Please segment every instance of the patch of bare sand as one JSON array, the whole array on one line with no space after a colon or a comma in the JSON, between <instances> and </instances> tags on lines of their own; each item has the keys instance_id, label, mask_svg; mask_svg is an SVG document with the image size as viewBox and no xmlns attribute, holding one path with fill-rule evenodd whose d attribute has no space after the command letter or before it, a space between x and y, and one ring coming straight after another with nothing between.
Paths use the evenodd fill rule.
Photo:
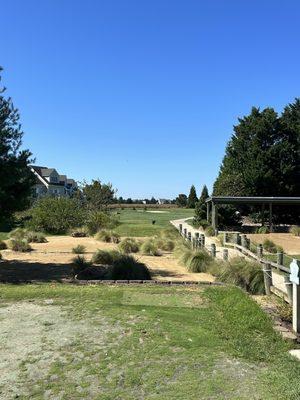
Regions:
<instances>
[{"instance_id":1,"label":"patch of bare sand","mask_svg":"<svg viewBox=\"0 0 300 400\"><path fill-rule=\"evenodd\" d=\"M75 238L68 236L55 236L51 237L47 237L48 243L32 244L34 251L27 253L14 252L10 250L4 250L2 253L5 260L12 261L12 260L29 263L38 263L43 265L48 264L54 264L63 265L72 263L72 260L76 255L72 253L72 248L79 244L85 246L87 251L86 258L90 259L92 255L97 249L108 250L117 249L117 245L112 243L105 243L90 237L82 238ZM153 279L160 280L195 281L214 281L214 277L206 273L191 273L187 272L186 268L179 264L176 258L170 253L164 253L161 257L145 256L139 254L134 254L135 257L145 263L149 268L153 275Z\"/></svg>"},{"instance_id":2,"label":"patch of bare sand","mask_svg":"<svg viewBox=\"0 0 300 400\"><path fill-rule=\"evenodd\" d=\"M263 243L264 240L268 239L273 241L276 245L281 246L283 247L284 251L288 254L292 255L295 254L299 255L300 253L300 237L298 237L294 236L289 233L271 233L267 234L247 234L247 238L248 236L252 242L259 244L257 243Z\"/></svg>"},{"instance_id":3,"label":"patch of bare sand","mask_svg":"<svg viewBox=\"0 0 300 400\"><path fill-rule=\"evenodd\" d=\"M0 311L0 399L9 399L30 395L30 389L37 381L46 379L52 364L57 361L68 364L64 354L64 348L68 354L68 349L73 348L73 356L81 358L85 356L75 348L78 341L102 350L113 344L110 334L122 332L122 328L113 324L105 317L97 317L97 324L93 324L86 320L72 320L60 306L52 305L53 301L49 299L40 304L25 301L12 304L3 304Z\"/></svg>"}]
</instances>

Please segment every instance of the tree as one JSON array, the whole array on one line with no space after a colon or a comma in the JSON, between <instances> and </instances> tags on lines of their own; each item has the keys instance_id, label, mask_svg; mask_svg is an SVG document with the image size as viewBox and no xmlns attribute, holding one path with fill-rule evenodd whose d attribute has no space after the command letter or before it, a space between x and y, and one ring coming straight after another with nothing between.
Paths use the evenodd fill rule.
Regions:
<instances>
[{"instance_id":1,"label":"tree","mask_svg":"<svg viewBox=\"0 0 300 400\"><path fill-rule=\"evenodd\" d=\"M175 205L176 204L180 207L186 207L187 205L187 196L184 194L179 194L175 201Z\"/></svg>"},{"instance_id":2,"label":"tree","mask_svg":"<svg viewBox=\"0 0 300 400\"><path fill-rule=\"evenodd\" d=\"M34 177L28 165L34 160L30 159L32 155L29 150L21 150L23 132L19 123L20 116L18 110L14 108L11 98L4 97L5 88L0 89L0 221L10 217L16 211L24 210L29 204L33 183L34 185ZM0 74L2 69L0 66Z\"/></svg>"},{"instance_id":3,"label":"tree","mask_svg":"<svg viewBox=\"0 0 300 400\"><path fill-rule=\"evenodd\" d=\"M195 208L195 206L198 200L195 187L196 186L192 185L190 191L187 202L187 207L190 208Z\"/></svg>"},{"instance_id":4,"label":"tree","mask_svg":"<svg viewBox=\"0 0 300 400\"><path fill-rule=\"evenodd\" d=\"M195 209L195 215L194 220L195 224L199 224L201 221L206 219L207 215L207 209L206 200L209 196L207 187L205 184L202 189L202 191L199 200L196 204Z\"/></svg>"},{"instance_id":5,"label":"tree","mask_svg":"<svg viewBox=\"0 0 300 400\"><path fill-rule=\"evenodd\" d=\"M97 180L92 180L91 184L84 183L84 185L82 188L82 193L88 209L95 211L100 210L107 207L108 205L113 203L116 190L112 188L112 186L110 183L106 184L102 184L98 178Z\"/></svg>"}]
</instances>

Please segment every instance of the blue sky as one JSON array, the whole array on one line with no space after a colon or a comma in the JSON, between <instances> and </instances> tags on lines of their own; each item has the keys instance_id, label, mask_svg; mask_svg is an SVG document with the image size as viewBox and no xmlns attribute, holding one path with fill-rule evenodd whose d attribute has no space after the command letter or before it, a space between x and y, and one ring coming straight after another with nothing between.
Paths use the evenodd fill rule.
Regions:
<instances>
[{"instance_id":1,"label":"blue sky","mask_svg":"<svg viewBox=\"0 0 300 400\"><path fill-rule=\"evenodd\" d=\"M192 183L199 192L204 182L211 188L218 171L227 142L238 117L247 114L253 105L261 107L272 106L279 111L299 94L300 73L300 5L299 1L263 0L220 0L216 1L138 0L84 0L15 0L1 2L0 64L4 67L3 81L20 112L22 125L25 132L24 145L32 151L38 164L56 168L78 180L97 178L113 183L122 197L158 197L173 198L179 193L187 193Z\"/></svg>"}]
</instances>

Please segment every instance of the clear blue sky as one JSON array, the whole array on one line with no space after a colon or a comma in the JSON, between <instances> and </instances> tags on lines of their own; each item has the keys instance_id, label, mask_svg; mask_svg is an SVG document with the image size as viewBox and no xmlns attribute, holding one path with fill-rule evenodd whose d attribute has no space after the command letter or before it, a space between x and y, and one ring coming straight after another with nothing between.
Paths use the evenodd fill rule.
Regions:
<instances>
[{"instance_id":1,"label":"clear blue sky","mask_svg":"<svg viewBox=\"0 0 300 400\"><path fill-rule=\"evenodd\" d=\"M105 0L14 0L1 3L0 65L4 66L3 81L21 114L21 121L25 132L24 143L34 154L37 164L52 167L79 180L96 178L113 183L118 189L118 195L143 198L153 196L171 198L182 192L187 192L193 183L199 192L204 182L211 188L218 171L225 147L237 118L249 112L252 106L273 106L279 111L299 94L300 74L300 1L264 0L220 0L216 1L186 0Z\"/></svg>"}]
</instances>

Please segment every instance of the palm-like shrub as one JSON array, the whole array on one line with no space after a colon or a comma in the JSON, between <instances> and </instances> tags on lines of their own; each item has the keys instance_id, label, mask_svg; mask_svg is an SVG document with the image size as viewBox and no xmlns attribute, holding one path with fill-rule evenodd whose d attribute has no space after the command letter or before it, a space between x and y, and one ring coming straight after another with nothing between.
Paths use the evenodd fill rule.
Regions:
<instances>
[{"instance_id":1,"label":"palm-like shrub","mask_svg":"<svg viewBox=\"0 0 300 400\"><path fill-rule=\"evenodd\" d=\"M148 239L142 244L141 248L141 252L145 255L156 256L160 256L161 254L158 247L156 243L153 239Z\"/></svg>"},{"instance_id":2,"label":"palm-like shrub","mask_svg":"<svg viewBox=\"0 0 300 400\"><path fill-rule=\"evenodd\" d=\"M14 239L14 238L10 240L9 245L11 249L12 250L18 252L30 252L32 249L30 245L26 239Z\"/></svg>"},{"instance_id":3,"label":"palm-like shrub","mask_svg":"<svg viewBox=\"0 0 300 400\"><path fill-rule=\"evenodd\" d=\"M84 254L86 251L86 247L83 245L79 245L75 246L72 250L72 253L77 254Z\"/></svg>"},{"instance_id":4,"label":"palm-like shrub","mask_svg":"<svg viewBox=\"0 0 300 400\"><path fill-rule=\"evenodd\" d=\"M79 255L73 259L72 262L72 272L73 276L75 276L81 272L82 272L91 266L91 262L88 262L84 256Z\"/></svg>"},{"instance_id":5,"label":"palm-like shrub","mask_svg":"<svg viewBox=\"0 0 300 400\"><path fill-rule=\"evenodd\" d=\"M122 240L118 247L121 252L127 254L132 253L136 253L139 251L140 245L138 241L133 238L126 238Z\"/></svg>"},{"instance_id":6,"label":"palm-like shrub","mask_svg":"<svg viewBox=\"0 0 300 400\"><path fill-rule=\"evenodd\" d=\"M295 236L300 236L300 226L297 226L295 225L290 228L290 233Z\"/></svg>"},{"instance_id":7,"label":"palm-like shrub","mask_svg":"<svg viewBox=\"0 0 300 400\"><path fill-rule=\"evenodd\" d=\"M114 262L122 257L122 254L119 252L115 250L110 251L102 250L97 250L94 254L92 258L92 263L103 265L112 265Z\"/></svg>"},{"instance_id":8,"label":"palm-like shrub","mask_svg":"<svg viewBox=\"0 0 300 400\"><path fill-rule=\"evenodd\" d=\"M112 266L111 273L111 279L116 280L150 280L151 276L149 271L146 265L137 261L133 256L127 255L122 255L122 257L114 262Z\"/></svg>"},{"instance_id":9,"label":"palm-like shrub","mask_svg":"<svg viewBox=\"0 0 300 400\"><path fill-rule=\"evenodd\" d=\"M196 273L205 272L208 270L209 266L212 261L212 257L205 251L204 250L200 250L198 251L192 252L188 258L186 264L187 270L190 272Z\"/></svg>"},{"instance_id":10,"label":"palm-like shrub","mask_svg":"<svg viewBox=\"0 0 300 400\"><path fill-rule=\"evenodd\" d=\"M0 241L0 250L4 250L7 249L7 245L4 241Z\"/></svg>"}]
</instances>

